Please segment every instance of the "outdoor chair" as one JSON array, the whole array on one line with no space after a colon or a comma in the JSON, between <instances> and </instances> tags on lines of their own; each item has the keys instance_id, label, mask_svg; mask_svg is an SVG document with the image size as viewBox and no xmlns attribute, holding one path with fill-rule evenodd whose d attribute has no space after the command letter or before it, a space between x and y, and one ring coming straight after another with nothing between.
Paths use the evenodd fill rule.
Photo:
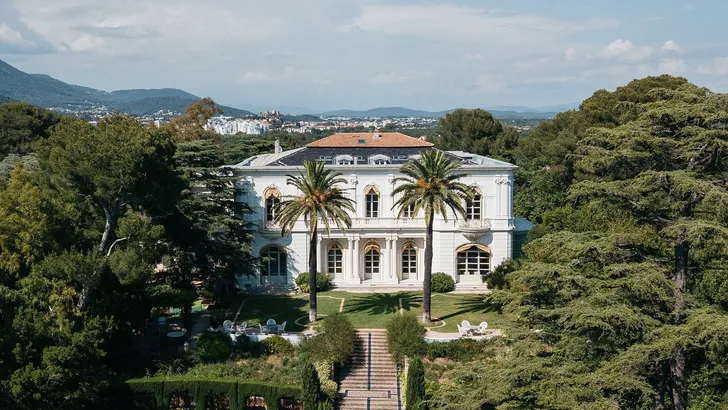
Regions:
<instances>
[{"instance_id":1,"label":"outdoor chair","mask_svg":"<svg viewBox=\"0 0 728 410\"><path fill-rule=\"evenodd\" d=\"M264 324L259 323L260 333L263 334L267 334L268 332L268 327L263 325Z\"/></svg>"},{"instance_id":2,"label":"outdoor chair","mask_svg":"<svg viewBox=\"0 0 728 410\"><path fill-rule=\"evenodd\" d=\"M273 319L268 319L266 323L266 326L268 330L268 333L276 334L278 329L278 326L275 320Z\"/></svg>"},{"instance_id":3,"label":"outdoor chair","mask_svg":"<svg viewBox=\"0 0 728 410\"><path fill-rule=\"evenodd\" d=\"M247 325L247 321L243 321L237 328L237 333L240 334L245 334L246 332Z\"/></svg>"},{"instance_id":4,"label":"outdoor chair","mask_svg":"<svg viewBox=\"0 0 728 410\"><path fill-rule=\"evenodd\" d=\"M277 329L279 334L284 332L285 331L285 327L287 322L285 320L282 324L277 326Z\"/></svg>"},{"instance_id":5,"label":"outdoor chair","mask_svg":"<svg viewBox=\"0 0 728 410\"><path fill-rule=\"evenodd\" d=\"M468 329L463 327L459 324L457 325L458 331L460 336L464 336L468 333Z\"/></svg>"},{"instance_id":6,"label":"outdoor chair","mask_svg":"<svg viewBox=\"0 0 728 410\"><path fill-rule=\"evenodd\" d=\"M480 323L478 327L478 332L482 335L486 333L486 330L488 326L488 323L484 321Z\"/></svg>"},{"instance_id":7,"label":"outdoor chair","mask_svg":"<svg viewBox=\"0 0 728 410\"><path fill-rule=\"evenodd\" d=\"M232 329L233 325L233 323L229 320L225 320L223 323L223 329L224 329L226 333L230 333Z\"/></svg>"}]
</instances>

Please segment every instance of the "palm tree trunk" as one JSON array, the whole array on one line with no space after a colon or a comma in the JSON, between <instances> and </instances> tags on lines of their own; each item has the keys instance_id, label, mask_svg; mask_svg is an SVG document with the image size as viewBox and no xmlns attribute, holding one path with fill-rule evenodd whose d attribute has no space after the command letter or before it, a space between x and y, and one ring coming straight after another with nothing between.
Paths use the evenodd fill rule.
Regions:
<instances>
[{"instance_id":1,"label":"palm tree trunk","mask_svg":"<svg viewBox=\"0 0 728 410\"><path fill-rule=\"evenodd\" d=\"M317 230L314 229L310 235L309 256L309 285L310 289L309 294L309 302L310 306L309 315L309 321L312 323L316 321L317 315L316 279L317 275Z\"/></svg>"},{"instance_id":2,"label":"palm tree trunk","mask_svg":"<svg viewBox=\"0 0 728 410\"><path fill-rule=\"evenodd\" d=\"M433 226L434 220L433 215L431 215L427 224L426 232L425 251L425 261L423 283L423 314L422 321L426 324L431 321L431 280L433 256Z\"/></svg>"}]
</instances>

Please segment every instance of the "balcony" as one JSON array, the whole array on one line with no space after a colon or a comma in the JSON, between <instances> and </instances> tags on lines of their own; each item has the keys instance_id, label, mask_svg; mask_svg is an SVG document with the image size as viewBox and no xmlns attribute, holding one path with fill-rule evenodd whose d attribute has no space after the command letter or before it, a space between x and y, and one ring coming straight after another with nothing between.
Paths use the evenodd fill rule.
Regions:
<instances>
[{"instance_id":1,"label":"balcony","mask_svg":"<svg viewBox=\"0 0 728 410\"><path fill-rule=\"evenodd\" d=\"M491 228L491 224L490 220L486 219L475 219L471 220L461 220L457 222L457 227L466 238L471 241L475 241L487 233Z\"/></svg>"},{"instance_id":2,"label":"balcony","mask_svg":"<svg viewBox=\"0 0 728 410\"><path fill-rule=\"evenodd\" d=\"M281 228L280 224L279 224L274 221L269 221L263 220L258 222L259 232L265 237L269 239L276 239L281 237Z\"/></svg>"},{"instance_id":3,"label":"balcony","mask_svg":"<svg viewBox=\"0 0 728 410\"><path fill-rule=\"evenodd\" d=\"M420 228L423 229L426 227L424 218L379 218L352 218L352 228L412 228L416 229Z\"/></svg>"}]
</instances>

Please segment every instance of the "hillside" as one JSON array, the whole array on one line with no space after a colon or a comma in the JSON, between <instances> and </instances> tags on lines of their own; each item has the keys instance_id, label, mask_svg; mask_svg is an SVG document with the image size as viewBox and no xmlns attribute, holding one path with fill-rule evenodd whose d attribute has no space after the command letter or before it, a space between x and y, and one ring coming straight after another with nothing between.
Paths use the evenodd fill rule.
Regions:
<instances>
[{"instance_id":1,"label":"hillside","mask_svg":"<svg viewBox=\"0 0 728 410\"><path fill-rule=\"evenodd\" d=\"M388 117L409 117L432 118L440 118L453 111L453 110L434 112L420 110L416 110L402 107L380 107L372 109L360 111L354 110L338 110L325 112L319 115L326 117L377 117L381 118ZM556 115L556 112L515 111L506 111L492 110L488 109L494 116L501 119L512 118L537 118L541 119L550 118Z\"/></svg>"},{"instance_id":2,"label":"hillside","mask_svg":"<svg viewBox=\"0 0 728 410\"><path fill-rule=\"evenodd\" d=\"M67 110L79 113L97 110L117 111L134 115L143 115L152 114L162 111L179 113L183 112L184 107L200 98L180 89L141 89L121 90L108 92L77 85L71 85L44 74L28 74L0 60L0 95L10 99L27 102L40 107ZM227 115L242 116L253 115L249 112L229 107L220 106Z\"/></svg>"}]
</instances>

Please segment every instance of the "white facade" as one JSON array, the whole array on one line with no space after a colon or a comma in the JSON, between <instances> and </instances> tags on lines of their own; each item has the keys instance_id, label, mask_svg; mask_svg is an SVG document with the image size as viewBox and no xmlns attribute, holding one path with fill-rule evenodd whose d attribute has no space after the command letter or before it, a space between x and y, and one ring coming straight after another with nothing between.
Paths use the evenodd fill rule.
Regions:
<instances>
[{"instance_id":1,"label":"white facade","mask_svg":"<svg viewBox=\"0 0 728 410\"><path fill-rule=\"evenodd\" d=\"M355 203L356 213L352 215L352 227L343 232L332 225L330 234L320 225L316 250L319 271L329 274L335 285L384 287L421 283L424 271L425 223L422 217L398 219L392 207L396 199L391 196L402 163L372 164L368 161L362 164L328 166L342 173L347 182L343 189ZM501 264L506 259L511 258L514 226L513 211L513 164L461 152L449 152L451 157L464 159L461 172L469 175L461 181L474 188L478 196L470 207L471 220L457 219L450 213L446 222L441 216L434 222L433 251L433 272L444 272L452 276L456 283L482 284L481 275ZM282 237L280 227L275 223L271 205L280 197L299 195L296 188L286 184L286 174L297 174L302 167L282 165L276 161L302 149L251 158L236 166L240 178L236 192L236 201L248 203L256 212L245 217L260 227L253 244L256 256L264 256L262 274L253 278L241 278L241 286L292 283L299 273L308 271L309 239L307 224L300 219L290 235Z\"/></svg>"}]
</instances>

